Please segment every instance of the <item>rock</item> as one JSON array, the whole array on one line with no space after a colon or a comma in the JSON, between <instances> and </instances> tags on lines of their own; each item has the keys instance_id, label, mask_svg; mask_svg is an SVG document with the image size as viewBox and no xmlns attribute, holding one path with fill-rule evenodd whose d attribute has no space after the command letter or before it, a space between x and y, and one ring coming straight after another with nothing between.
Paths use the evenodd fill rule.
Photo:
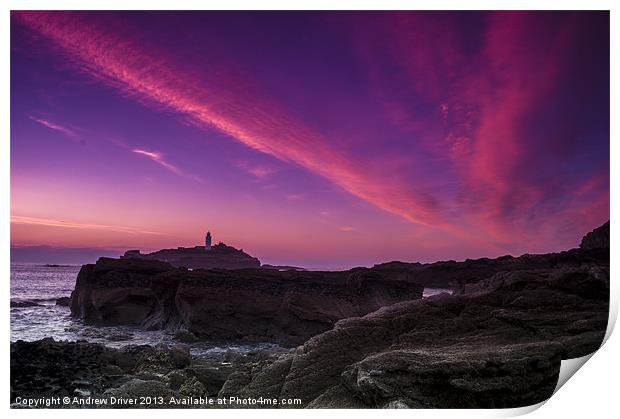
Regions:
<instances>
[{"instance_id":1,"label":"rock","mask_svg":"<svg viewBox=\"0 0 620 419\"><path fill-rule=\"evenodd\" d=\"M148 254L143 254L138 250L129 250L120 258L124 259L137 259L158 260L165 261L175 267L181 267L195 269L237 269L260 268L261 264L259 260L240 250L222 243L219 243L208 250L203 246L197 246L188 248L182 247L175 249L164 249Z\"/></svg>"},{"instance_id":2,"label":"rock","mask_svg":"<svg viewBox=\"0 0 620 419\"><path fill-rule=\"evenodd\" d=\"M141 380L148 381L159 381L165 383L167 383L167 379L165 375L160 373L155 373L147 371L142 371L137 373L134 377Z\"/></svg>"},{"instance_id":3,"label":"rock","mask_svg":"<svg viewBox=\"0 0 620 419\"><path fill-rule=\"evenodd\" d=\"M10 307L13 308L20 308L33 307L42 306L38 302L30 300L11 300L10 303Z\"/></svg>"},{"instance_id":4,"label":"rock","mask_svg":"<svg viewBox=\"0 0 620 419\"><path fill-rule=\"evenodd\" d=\"M250 383L252 377L249 369L244 369L240 371L236 371L229 375L227 379L221 388L217 396L219 398L224 398L235 397L239 395L242 389Z\"/></svg>"},{"instance_id":5,"label":"rock","mask_svg":"<svg viewBox=\"0 0 620 419\"><path fill-rule=\"evenodd\" d=\"M582 240L580 246L581 249L609 249L610 245L610 223L609 221L585 235Z\"/></svg>"},{"instance_id":6,"label":"rock","mask_svg":"<svg viewBox=\"0 0 620 419\"><path fill-rule=\"evenodd\" d=\"M537 269L544 269L571 268L604 266L609 264L609 251L602 248L581 248L555 253L535 255L526 254L518 257L504 256L493 259L486 258L476 259L468 259L462 262L450 261L443 261L425 264L415 263L392 262L375 265L373 270L381 273L384 277L414 282L429 288L450 288L458 292L467 284L475 283L501 272L518 271Z\"/></svg>"},{"instance_id":7,"label":"rock","mask_svg":"<svg viewBox=\"0 0 620 419\"><path fill-rule=\"evenodd\" d=\"M220 390L223 386L232 371L230 367L227 368L223 366L211 366L197 365L199 366L194 366L189 369L190 374L191 374L209 390L209 395L217 395Z\"/></svg>"},{"instance_id":8,"label":"rock","mask_svg":"<svg viewBox=\"0 0 620 419\"><path fill-rule=\"evenodd\" d=\"M188 347L184 345L177 345L171 348L160 346L129 346L122 349L115 349L96 344L84 342L57 342L50 338L34 342L19 341L11 344L11 400L24 395L42 397L71 396L116 397L162 396L181 395L203 397L208 393L207 388L196 376L208 376L206 372L196 374L196 370L188 370L191 360ZM209 380L213 388L212 394L216 395L225 378L216 375L217 367L211 366L214 372ZM222 376L229 374L236 366L230 365L227 371L221 371Z\"/></svg>"},{"instance_id":9,"label":"rock","mask_svg":"<svg viewBox=\"0 0 620 419\"><path fill-rule=\"evenodd\" d=\"M184 331L178 333L179 340L191 341L193 335L200 339L227 341L255 341L274 342L288 346L301 344L311 337L329 330L340 319L364 315L386 305L421 298L424 287L452 288L461 293L467 286L501 273L543 269L594 268L609 266L609 249L595 247L608 243L608 224L585 236L582 248L544 255L505 256L495 259L438 262L430 264L392 262L378 265L371 269L357 268L342 272L279 271L269 269L209 270L197 269L190 271L160 261L134 258L118 259L100 258L95 265L84 265L80 271L71 300L71 315L82 318L87 324L108 325L127 324L140 325L148 330L167 328Z\"/></svg>"},{"instance_id":10,"label":"rock","mask_svg":"<svg viewBox=\"0 0 620 419\"><path fill-rule=\"evenodd\" d=\"M187 330L183 329L182 329L178 331L177 331L174 336L175 339L185 343L192 343L198 341L198 338L191 332Z\"/></svg>"},{"instance_id":11,"label":"rock","mask_svg":"<svg viewBox=\"0 0 620 419\"><path fill-rule=\"evenodd\" d=\"M155 325L158 321L158 314L163 316L171 306L170 298L174 298L174 293L178 284L178 278L161 277L156 284L151 283L153 276L165 273L172 269L171 265L163 262L134 259L123 260L100 258L96 264L83 265L77 278L70 304L72 315L83 318L86 323L104 325L129 324L143 324L148 317L150 321L149 327Z\"/></svg>"},{"instance_id":12,"label":"rock","mask_svg":"<svg viewBox=\"0 0 620 419\"><path fill-rule=\"evenodd\" d=\"M190 365L191 359L190 354L190 350L189 346L182 344L177 344L169 349L169 353L171 361L175 368L184 368Z\"/></svg>"},{"instance_id":13,"label":"rock","mask_svg":"<svg viewBox=\"0 0 620 419\"><path fill-rule=\"evenodd\" d=\"M561 345L552 343L544 344L533 343L520 345L494 346L484 348L452 347L446 350L431 351L410 349L389 351L370 356L343 371L341 385L367 404L385 407L399 406L413 408L435 408L439 407L462 408L499 408L528 405L550 397L557 383L561 356Z\"/></svg>"},{"instance_id":14,"label":"rock","mask_svg":"<svg viewBox=\"0 0 620 419\"><path fill-rule=\"evenodd\" d=\"M34 342L17 341L11 344L11 402L18 396L41 397L71 396L103 398L120 397L126 398L146 396L166 398L170 396L181 397L190 396L195 397L216 396L229 375L236 371L253 371L257 365L268 365L270 358L262 355L258 350L255 356L241 356L223 364L226 354L220 352L198 358L191 358L187 345L177 345L171 348L164 346L130 346L120 349L109 348L102 345L83 342L58 342L49 338ZM146 407L122 405L117 404L113 407ZM154 404L147 407L166 407L159 404Z\"/></svg>"},{"instance_id":15,"label":"rock","mask_svg":"<svg viewBox=\"0 0 620 419\"><path fill-rule=\"evenodd\" d=\"M301 398L304 407L417 407L450 408L520 407L543 401L551 395L556 384L561 359L580 357L597 350L605 335L608 313L608 267L507 272L470 286L461 295L442 295L423 300L402 302L382 308L363 317L345 319L338 322L333 329L312 338L289 355L285 355L258 373L239 393L243 397Z\"/></svg>"},{"instance_id":16,"label":"rock","mask_svg":"<svg viewBox=\"0 0 620 419\"><path fill-rule=\"evenodd\" d=\"M119 377L124 375L125 374L125 370L117 365L113 364L104 365L102 371L104 375L109 376L117 376Z\"/></svg>"},{"instance_id":17,"label":"rock","mask_svg":"<svg viewBox=\"0 0 620 419\"><path fill-rule=\"evenodd\" d=\"M189 270L175 268L164 262L139 259L114 259L100 258L95 265L84 265L79 273L71 301L72 315L83 319L87 324L106 325L129 324L140 325L148 329L168 328L185 330L204 340L272 342L290 346L302 343L310 337L330 329L338 319L363 315L384 305L403 300L421 298L423 287L406 281L389 280L371 270L361 269L344 272L279 271L259 269L229 270ZM179 338L192 338L187 334L181 332Z\"/></svg>"},{"instance_id":18,"label":"rock","mask_svg":"<svg viewBox=\"0 0 620 419\"><path fill-rule=\"evenodd\" d=\"M133 339L133 335L131 333L117 332L118 333L107 334L105 335L105 339L109 341L115 342L124 341L130 341Z\"/></svg>"},{"instance_id":19,"label":"rock","mask_svg":"<svg viewBox=\"0 0 620 419\"><path fill-rule=\"evenodd\" d=\"M561 360L584 356L598 349L605 335L609 311L609 249L587 247L549 255L529 255L472 261L405 265L395 262L369 269L358 268L345 272L280 272L273 270L183 270L158 261L100 259L95 265L83 265L71 301L72 313L95 325L131 321L146 327L168 327L203 337L236 340L269 340L286 344L305 343L292 350L262 343L253 351L214 351L197 359L191 356L188 345L162 346L129 346L119 350L85 342L57 342L48 337L37 342L11 342L11 402L18 395L37 397L85 395L159 396L207 395L302 399L301 407L324 408L454 408L521 407L548 399L556 385ZM457 292L420 299L422 288L416 281L430 281L434 272L441 281L457 279ZM601 243L601 239L583 239L587 243Z\"/></svg>"},{"instance_id":20,"label":"rock","mask_svg":"<svg viewBox=\"0 0 620 419\"><path fill-rule=\"evenodd\" d=\"M609 266L609 221L584 237L579 248L561 252L535 255L527 254L517 257L507 255L493 259L488 258L468 259L462 262L450 261L441 261L427 264L415 263L406 263L396 261L374 265L373 270L388 278L410 281L423 285L429 288L451 288L458 292L464 285L480 281L501 272L518 271L537 269L549 269Z\"/></svg>"},{"instance_id":21,"label":"rock","mask_svg":"<svg viewBox=\"0 0 620 419\"><path fill-rule=\"evenodd\" d=\"M187 372L180 370L174 370L165 375L170 387L174 390L178 390L181 386L181 385L187 381L189 377Z\"/></svg>"},{"instance_id":22,"label":"rock","mask_svg":"<svg viewBox=\"0 0 620 419\"><path fill-rule=\"evenodd\" d=\"M184 396L200 398L201 397L207 397L208 393L207 389L203 383L202 383L194 377L189 377L180 387L179 392Z\"/></svg>"},{"instance_id":23,"label":"rock","mask_svg":"<svg viewBox=\"0 0 620 419\"><path fill-rule=\"evenodd\" d=\"M34 342L17 341L11 344L10 366L11 370L11 399L28 394L37 394L43 396L71 396L81 392L97 393L119 381L119 375L109 375L107 368L113 361L112 351L100 345L83 342L57 342L50 338Z\"/></svg>"},{"instance_id":24,"label":"rock","mask_svg":"<svg viewBox=\"0 0 620 419\"><path fill-rule=\"evenodd\" d=\"M168 374L170 371L188 366L190 362L189 348L184 345L176 345L170 348L164 345L153 347L145 345L141 346L131 346L123 348L117 355L120 359L116 359L117 364L122 365L131 365L130 370L136 372L163 375Z\"/></svg>"},{"instance_id":25,"label":"rock","mask_svg":"<svg viewBox=\"0 0 620 419\"><path fill-rule=\"evenodd\" d=\"M63 306L67 306L67 308L70 304L70 297L60 297L56 299L56 305Z\"/></svg>"},{"instance_id":26,"label":"rock","mask_svg":"<svg viewBox=\"0 0 620 419\"><path fill-rule=\"evenodd\" d=\"M179 397L179 393L172 390L160 381L150 380L133 379L119 387L107 390L103 393L103 397L111 397L127 399L133 399L140 400L141 397L145 397L156 398L161 397L166 404L171 397ZM137 408L147 408L166 407L165 405L147 404L143 405L135 404L133 405L129 405L117 406L124 408L130 407Z\"/></svg>"}]
</instances>

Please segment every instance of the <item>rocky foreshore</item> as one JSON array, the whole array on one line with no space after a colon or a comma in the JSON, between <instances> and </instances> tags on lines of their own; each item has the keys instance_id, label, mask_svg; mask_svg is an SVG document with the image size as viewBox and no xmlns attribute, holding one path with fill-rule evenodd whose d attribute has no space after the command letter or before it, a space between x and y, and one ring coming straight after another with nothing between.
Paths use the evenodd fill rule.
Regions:
<instances>
[{"instance_id":1,"label":"rocky foreshore","mask_svg":"<svg viewBox=\"0 0 620 419\"><path fill-rule=\"evenodd\" d=\"M243 373L248 378L287 350L276 347L241 354L233 351L215 353L198 357L191 357L188 345L179 344L172 347L163 346L129 346L122 349L115 349L84 341L72 342L57 341L48 338L33 342L18 341L11 344L11 407L62 407L66 408L87 407L138 407L210 407L206 405L195 405L190 401L229 397L230 387L237 388L235 374ZM48 406L44 403L55 403Z\"/></svg>"},{"instance_id":2,"label":"rocky foreshore","mask_svg":"<svg viewBox=\"0 0 620 419\"><path fill-rule=\"evenodd\" d=\"M333 329L314 337L294 350L262 351L243 356L232 353L227 357L191 357L185 344L170 348L143 346L118 350L84 342L55 342L50 339L34 342L11 343L11 375L12 403L16 397L73 396L129 397L156 396L164 400L187 397L239 398L243 400L274 399L299 399L298 407L365 407L454 408L517 407L537 403L549 397L556 385L561 360L583 356L597 350L604 338L608 314L609 271L606 267L524 271L500 274L467 288L463 294L438 296L393 304L362 317L349 318L337 322ZM221 407L242 407L231 403Z\"/></svg>"},{"instance_id":3,"label":"rocky foreshore","mask_svg":"<svg viewBox=\"0 0 620 419\"><path fill-rule=\"evenodd\" d=\"M511 258L517 268L494 271L489 275L464 273L455 293L421 299L420 283L384 267L356 269L343 273L281 272L265 270L211 271L171 269L166 263L105 259L82 268L71 301L72 313L91 323L112 324L133 319L144 327L180 327L178 337L187 340L209 337L232 341L262 339L288 344L304 341L294 349L270 349L243 355L191 357L183 343L170 348L145 346L113 349L86 342L56 342L49 340L11 343L11 402L20 397L64 396L141 397L157 395L166 401L200 396L241 401L212 407L247 407L243 400L297 400L294 405L255 404L248 407L370 408L469 408L518 407L538 403L550 397L557 383L561 360L584 356L598 349L604 339L609 311L609 224L587 235L580 248L556 254ZM508 262L496 260L486 264L494 268Z\"/></svg>"},{"instance_id":4,"label":"rocky foreshore","mask_svg":"<svg viewBox=\"0 0 620 419\"><path fill-rule=\"evenodd\" d=\"M423 300L403 302L383 308L364 317L346 319L337 323L334 329L313 338L260 373L242 392L246 396L258 395L285 397L295 395L305 401L306 407L401 407L434 408L515 407L537 403L549 397L556 385L561 359L580 357L595 351L602 343L606 329L608 313L609 271L606 267L556 270L520 271L497 275L459 295L442 295Z\"/></svg>"}]
</instances>

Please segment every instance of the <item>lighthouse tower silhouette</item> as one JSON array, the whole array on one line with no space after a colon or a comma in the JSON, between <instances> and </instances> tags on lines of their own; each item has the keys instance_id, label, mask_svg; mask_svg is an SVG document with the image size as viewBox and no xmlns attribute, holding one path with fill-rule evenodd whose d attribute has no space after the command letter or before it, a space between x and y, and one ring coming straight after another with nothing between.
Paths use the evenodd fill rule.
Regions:
<instances>
[{"instance_id":1,"label":"lighthouse tower silhouette","mask_svg":"<svg viewBox=\"0 0 620 419\"><path fill-rule=\"evenodd\" d=\"M211 244L212 240L210 231L208 231L205 238L205 250L208 251L211 249Z\"/></svg>"}]
</instances>

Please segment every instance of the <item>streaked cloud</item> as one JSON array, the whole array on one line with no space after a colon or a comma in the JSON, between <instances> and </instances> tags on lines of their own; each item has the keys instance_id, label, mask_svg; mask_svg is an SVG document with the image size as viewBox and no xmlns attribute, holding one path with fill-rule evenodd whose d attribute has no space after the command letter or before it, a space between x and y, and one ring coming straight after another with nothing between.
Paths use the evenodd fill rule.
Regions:
<instances>
[{"instance_id":1,"label":"streaked cloud","mask_svg":"<svg viewBox=\"0 0 620 419\"><path fill-rule=\"evenodd\" d=\"M262 180L276 173L277 169L271 166L263 164L257 164L244 160L237 160L233 163L235 167L239 168L251 176L258 180Z\"/></svg>"},{"instance_id":2,"label":"streaked cloud","mask_svg":"<svg viewBox=\"0 0 620 419\"><path fill-rule=\"evenodd\" d=\"M157 151L152 151L140 149L132 149L131 151L134 153L145 157L163 167L167 170L177 175L185 177L201 183L205 182L200 177L190 174L180 169L176 166L166 161L162 153Z\"/></svg>"},{"instance_id":3,"label":"streaked cloud","mask_svg":"<svg viewBox=\"0 0 620 419\"><path fill-rule=\"evenodd\" d=\"M293 200L295 201L303 199L305 196L305 194L301 193L295 193L291 194L287 194L286 197L287 200Z\"/></svg>"},{"instance_id":4,"label":"streaked cloud","mask_svg":"<svg viewBox=\"0 0 620 419\"><path fill-rule=\"evenodd\" d=\"M154 151L150 151L139 149L133 149L132 152L146 157L151 160L162 166L168 170L176 174L181 174L182 172L175 166L171 164L164 160L162 153Z\"/></svg>"},{"instance_id":5,"label":"streaked cloud","mask_svg":"<svg viewBox=\"0 0 620 419\"><path fill-rule=\"evenodd\" d=\"M76 139L78 136L76 132L71 129L46 119L38 118L33 116L29 116L30 119L50 129L61 133L72 139Z\"/></svg>"},{"instance_id":6,"label":"streaked cloud","mask_svg":"<svg viewBox=\"0 0 620 419\"><path fill-rule=\"evenodd\" d=\"M215 128L247 146L285 161L297 164L316 174L326 178L346 191L383 209L416 223L440 223L442 216L430 191L424 191L423 181L413 182L409 179L385 179L332 145L332 141L315 132L278 107L273 101L216 83L202 82L179 69L176 62L150 50L125 34L123 38L116 32L111 31L95 19L90 19L88 14L26 11L15 13L17 19L59 45L80 68L96 78L145 104L166 108L182 114L199 126Z\"/></svg>"},{"instance_id":7,"label":"streaked cloud","mask_svg":"<svg viewBox=\"0 0 620 419\"><path fill-rule=\"evenodd\" d=\"M111 225L77 222L77 221L53 219L11 215L10 220L11 224L33 225L73 229L98 230L117 232L131 234L161 235L162 233L153 231L143 230L136 228L127 226Z\"/></svg>"},{"instance_id":8,"label":"streaked cloud","mask_svg":"<svg viewBox=\"0 0 620 419\"><path fill-rule=\"evenodd\" d=\"M566 200L558 198L563 194L570 194L578 184L566 182L570 174L567 162L576 159L577 154L567 151L576 144L584 145L581 136L591 122L578 113L579 107L562 102L581 103L580 97L591 97L575 88L574 81L590 63L579 56L590 53L598 40L588 45L583 38L597 26L598 35L604 34L605 15L585 17L574 13L491 12L479 15L482 35L472 43L471 28L461 24L465 20L457 13L412 13L389 13L369 24L366 30L357 32L356 42L367 69L378 102L382 104L387 119L403 130L418 134L421 138L418 151L441 163L442 176L449 176L451 183L458 186L452 194L437 193L451 225L468 225L487 240L500 243L500 247L537 238L545 241L557 236L567 223ZM599 204L595 218L604 219L610 210ZM597 202L605 202L605 188L598 188ZM592 51L591 61L599 65L605 60ZM572 208L588 208L590 203L573 201ZM583 169L575 162L571 168ZM419 112L420 108L437 111ZM427 179L437 178L429 172Z\"/></svg>"}]
</instances>

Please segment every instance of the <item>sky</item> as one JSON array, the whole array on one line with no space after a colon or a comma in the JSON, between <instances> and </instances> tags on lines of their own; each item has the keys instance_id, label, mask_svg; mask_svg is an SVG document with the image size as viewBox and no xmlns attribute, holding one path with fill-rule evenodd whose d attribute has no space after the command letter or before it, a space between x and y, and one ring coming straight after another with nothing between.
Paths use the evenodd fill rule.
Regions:
<instances>
[{"instance_id":1,"label":"sky","mask_svg":"<svg viewBox=\"0 0 620 419\"><path fill-rule=\"evenodd\" d=\"M136 248L144 251L201 244L208 229L214 238L259 257L263 263L290 264L312 268L337 269L395 260L423 262L558 251L576 247L583 235L609 219L609 14L605 12L13 12L11 16L11 244L13 249L65 249L108 252Z\"/></svg>"}]
</instances>

